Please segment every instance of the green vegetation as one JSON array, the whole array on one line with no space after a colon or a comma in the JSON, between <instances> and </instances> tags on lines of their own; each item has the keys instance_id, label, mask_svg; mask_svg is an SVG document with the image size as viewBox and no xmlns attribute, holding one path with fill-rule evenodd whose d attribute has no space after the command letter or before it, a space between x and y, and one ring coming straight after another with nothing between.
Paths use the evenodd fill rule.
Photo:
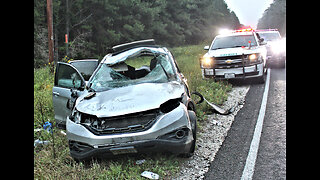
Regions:
<instances>
[{"instance_id":1,"label":"green vegetation","mask_svg":"<svg viewBox=\"0 0 320 180\"><path fill-rule=\"evenodd\" d=\"M263 16L259 19L257 27L259 29L263 29L274 28L278 29L281 35L284 36L286 35L286 0L275 0L270 6L269 8L264 11Z\"/></svg>"},{"instance_id":2,"label":"green vegetation","mask_svg":"<svg viewBox=\"0 0 320 180\"><path fill-rule=\"evenodd\" d=\"M115 45L136 40L154 38L157 43L172 47L175 46L197 44L207 39L212 39L220 27L235 29L239 27L240 23L235 13L229 10L224 0L117 0L61 0L59 1L53 1L53 28L54 34L55 60L60 60L66 55L74 59L93 58L100 58L105 55L106 49ZM41 67L48 62L48 40L46 18L46 1L40 0L34 0L34 67ZM69 34L68 53L65 41L65 34Z\"/></svg>"},{"instance_id":3,"label":"green vegetation","mask_svg":"<svg viewBox=\"0 0 320 180\"><path fill-rule=\"evenodd\" d=\"M181 0L177 1L159 0L155 1L145 0L66 0L64 1L53 1L54 60L66 62L71 59L95 58L100 59L105 55L106 49L118 44L138 40L153 38L159 44L169 47L186 45L182 47L169 48L175 57L182 72L188 80L189 88L202 94L211 102L221 104L227 99L227 92L231 90L231 85L226 82L220 82L216 83L212 80L202 80L198 59L204 54L203 45L195 45L213 38L220 27L235 29L239 27L240 23L235 13L229 10L224 0ZM145 170L157 173L164 179L171 179L179 170L179 166L185 159L170 155L157 154L153 155L123 156L116 159L107 159L98 162L94 161L86 164L76 162L70 157L67 139L57 128L53 128L54 142L51 134L44 131L34 131L34 140L50 141L49 145L39 145L34 148L34 173L35 179L143 179L140 175ZM42 129L44 122L49 121L55 125L52 98L52 90L54 77L47 66L48 60L48 39L46 13L46 1L34 0L34 68L34 95L34 129ZM211 112L210 107L205 103L196 106L199 123L206 124L204 115ZM135 162L140 159L146 159L145 163L136 166ZM65 43L65 34L69 34L68 38L69 42Z\"/></svg>"},{"instance_id":4,"label":"green vegetation","mask_svg":"<svg viewBox=\"0 0 320 180\"><path fill-rule=\"evenodd\" d=\"M115 159L108 159L99 161L94 161L86 164L76 162L70 157L69 152L68 143L66 137L60 133L60 129L54 128L55 145L53 146L51 134L47 133L46 131L34 132L34 139L46 140L50 141L50 145L40 145L34 148L34 173L35 179L143 179L140 175L145 170L154 172L160 175L161 178L170 179L179 171L179 165L187 159L177 157L173 155L154 154L150 155L125 156ZM227 99L227 92L231 90L231 85L226 82L218 82L216 83L212 80L203 80L201 76L201 72L198 61L200 56L204 55L203 45L192 45L183 47L169 48L175 57L182 72L187 79L191 91L197 91L204 95L210 102L221 104ZM38 69L34 69L34 128L42 128L43 122L49 121L55 125L52 101L52 91L54 75L50 73L49 67L45 67ZM197 115L200 123L205 124L205 114L210 113L210 108L205 102L197 106ZM146 159L145 163L136 166L135 162L140 159ZM55 149L56 158L53 157L53 148Z\"/></svg>"}]
</instances>

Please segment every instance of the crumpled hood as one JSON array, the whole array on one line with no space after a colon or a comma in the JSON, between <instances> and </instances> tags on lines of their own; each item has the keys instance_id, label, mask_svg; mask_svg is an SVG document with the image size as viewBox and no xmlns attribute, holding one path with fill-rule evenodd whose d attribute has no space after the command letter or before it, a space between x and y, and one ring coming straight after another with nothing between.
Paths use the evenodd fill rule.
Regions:
<instances>
[{"instance_id":1,"label":"crumpled hood","mask_svg":"<svg viewBox=\"0 0 320 180\"><path fill-rule=\"evenodd\" d=\"M204 56L205 57L216 57L233 56L239 55L246 54L244 55L248 54L257 53L261 53L261 48L259 48L255 46L256 47L251 47L250 49L247 47L243 48L241 47L233 48L229 48L213 50L208 51Z\"/></svg>"},{"instance_id":2,"label":"crumpled hood","mask_svg":"<svg viewBox=\"0 0 320 180\"><path fill-rule=\"evenodd\" d=\"M89 93L85 93L78 98L76 108L79 111L88 114L95 115L100 118L101 117L109 117L116 116L138 112L159 108L161 104L171 99L179 98L184 92L184 88L181 84L176 81L172 82L166 83L146 83L134 85L123 87L101 92L96 92L96 95L89 99L83 99Z\"/></svg>"}]
</instances>

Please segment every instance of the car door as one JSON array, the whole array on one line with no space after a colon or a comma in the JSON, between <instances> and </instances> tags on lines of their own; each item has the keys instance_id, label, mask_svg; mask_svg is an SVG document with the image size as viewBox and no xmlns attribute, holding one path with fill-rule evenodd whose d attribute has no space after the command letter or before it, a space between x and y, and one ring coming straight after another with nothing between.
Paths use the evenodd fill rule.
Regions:
<instances>
[{"instance_id":1,"label":"car door","mask_svg":"<svg viewBox=\"0 0 320 180\"><path fill-rule=\"evenodd\" d=\"M85 80L79 71L72 65L67 63L59 62L58 61L55 74L54 85L52 94L54 113L55 114L56 126L60 128L65 129L67 115L68 117L71 113L71 109L72 110L69 105L72 97L71 98L71 93L72 91L80 95L83 90L84 90L85 86Z\"/></svg>"}]
</instances>

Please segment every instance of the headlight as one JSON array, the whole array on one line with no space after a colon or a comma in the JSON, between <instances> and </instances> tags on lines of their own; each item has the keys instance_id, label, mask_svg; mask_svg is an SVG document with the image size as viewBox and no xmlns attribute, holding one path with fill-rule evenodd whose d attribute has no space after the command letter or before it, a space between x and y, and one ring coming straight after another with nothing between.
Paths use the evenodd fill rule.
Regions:
<instances>
[{"instance_id":1,"label":"headlight","mask_svg":"<svg viewBox=\"0 0 320 180\"><path fill-rule=\"evenodd\" d=\"M257 60L258 56L256 54L253 54L249 55L249 57L250 61Z\"/></svg>"},{"instance_id":2,"label":"headlight","mask_svg":"<svg viewBox=\"0 0 320 180\"><path fill-rule=\"evenodd\" d=\"M214 64L214 58L212 57L203 57L201 58L200 59L200 67L204 69L205 67L205 69L212 68L213 68Z\"/></svg>"},{"instance_id":3,"label":"headlight","mask_svg":"<svg viewBox=\"0 0 320 180\"><path fill-rule=\"evenodd\" d=\"M285 41L277 41L272 43L271 44L271 48L273 53L278 54L285 52L286 48L285 43Z\"/></svg>"},{"instance_id":4,"label":"headlight","mask_svg":"<svg viewBox=\"0 0 320 180\"><path fill-rule=\"evenodd\" d=\"M81 113L75 109L69 117L69 119L73 121L74 122L79 124L81 121Z\"/></svg>"}]
</instances>

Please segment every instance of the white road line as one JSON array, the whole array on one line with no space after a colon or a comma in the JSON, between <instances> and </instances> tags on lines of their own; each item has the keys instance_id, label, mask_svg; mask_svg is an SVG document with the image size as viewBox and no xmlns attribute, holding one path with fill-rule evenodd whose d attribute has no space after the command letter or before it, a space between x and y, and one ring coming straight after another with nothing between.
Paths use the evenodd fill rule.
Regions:
<instances>
[{"instance_id":1,"label":"white road line","mask_svg":"<svg viewBox=\"0 0 320 180\"><path fill-rule=\"evenodd\" d=\"M270 75L271 71L272 70L268 69L266 81L261 105L260 109L259 114L255 128L254 134L251 143L245 166L242 175L241 180L251 180L253 176L255 164L257 156L260 140L261 133L263 125L264 118L266 109L268 95L270 80Z\"/></svg>"}]
</instances>

